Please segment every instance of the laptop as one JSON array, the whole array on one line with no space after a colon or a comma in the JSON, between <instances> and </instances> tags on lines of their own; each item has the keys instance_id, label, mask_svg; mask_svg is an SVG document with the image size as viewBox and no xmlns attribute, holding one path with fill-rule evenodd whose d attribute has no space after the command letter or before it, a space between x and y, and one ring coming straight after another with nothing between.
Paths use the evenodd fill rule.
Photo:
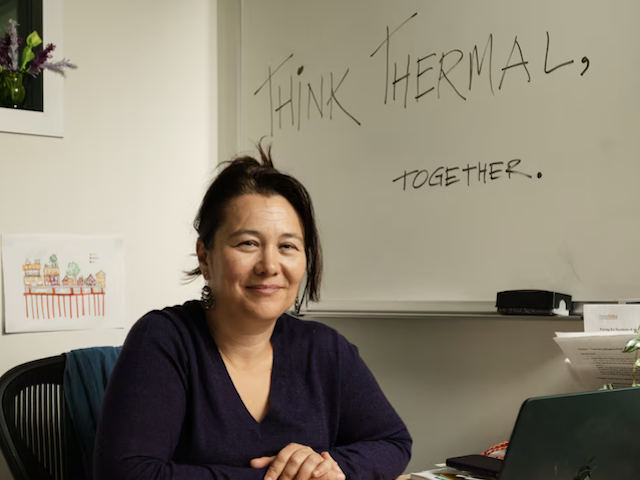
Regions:
<instances>
[{"instance_id":1,"label":"laptop","mask_svg":"<svg viewBox=\"0 0 640 480\"><path fill-rule=\"evenodd\" d=\"M454 457L447 460L447 465L473 473L478 473L496 477L500 480L640 480L640 386L620 389L577 393L528 399L522 405L513 430L505 458L481 464L472 472L478 456Z\"/></svg>"}]
</instances>

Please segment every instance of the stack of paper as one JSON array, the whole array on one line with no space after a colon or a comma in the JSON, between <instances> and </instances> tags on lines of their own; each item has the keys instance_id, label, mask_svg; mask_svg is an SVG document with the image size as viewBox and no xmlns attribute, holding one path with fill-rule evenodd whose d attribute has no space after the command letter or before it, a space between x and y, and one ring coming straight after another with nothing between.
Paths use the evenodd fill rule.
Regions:
<instances>
[{"instance_id":1,"label":"stack of paper","mask_svg":"<svg viewBox=\"0 0 640 480\"><path fill-rule=\"evenodd\" d=\"M585 305L584 312L585 332L571 333L556 332L555 340L567 358L566 362L570 365L574 379L580 388L586 390L599 390L609 383L615 388L630 387L633 382L632 374L635 357L634 353L623 353L623 349L630 340L639 336L634 330L638 327L638 313L640 305ZM639 371L637 380L640 380L640 368Z\"/></svg>"}]
</instances>

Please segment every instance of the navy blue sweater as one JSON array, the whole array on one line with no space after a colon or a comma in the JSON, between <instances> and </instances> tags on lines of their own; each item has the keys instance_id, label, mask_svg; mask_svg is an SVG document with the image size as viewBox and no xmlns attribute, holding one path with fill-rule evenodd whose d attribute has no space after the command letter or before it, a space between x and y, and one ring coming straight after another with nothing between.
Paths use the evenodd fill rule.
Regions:
<instances>
[{"instance_id":1,"label":"navy blue sweater","mask_svg":"<svg viewBox=\"0 0 640 480\"><path fill-rule=\"evenodd\" d=\"M234 386L207 326L204 311L198 302L189 302L184 305L151 312L138 321L130 331L113 371L106 390L98 427L94 459L94 479L99 480L219 480L261 480L267 470L250 468L249 461L254 458L274 455L291 442L308 446L319 452L328 451L341 467L348 480L390 480L402 473L410 458L411 438L404 424L387 400L354 346L332 328L316 322L299 320L284 314L279 318L272 335L273 365L269 409L260 424L247 411Z\"/></svg>"}]
</instances>

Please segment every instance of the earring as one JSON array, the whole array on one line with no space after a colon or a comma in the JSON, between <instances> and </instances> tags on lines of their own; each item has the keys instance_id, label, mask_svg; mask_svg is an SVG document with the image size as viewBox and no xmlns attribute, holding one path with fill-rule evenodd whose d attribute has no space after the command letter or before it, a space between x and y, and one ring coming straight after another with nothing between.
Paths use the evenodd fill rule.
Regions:
<instances>
[{"instance_id":1,"label":"earring","mask_svg":"<svg viewBox=\"0 0 640 480\"><path fill-rule=\"evenodd\" d=\"M306 284L302 294L302 298L300 300L299 295L300 294L297 295L294 304L294 310L296 315L299 314L303 303L305 300L307 293L308 284ZM308 304L308 299L307 301L307 306Z\"/></svg>"},{"instance_id":2,"label":"earring","mask_svg":"<svg viewBox=\"0 0 640 480\"><path fill-rule=\"evenodd\" d=\"M294 303L294 310L296 314L299 314L301 309L302 303L297 295L295 300Z\"/></svg>"},{"instance_id":3,"label":"earring","mask_svg":"<svg viewBox=\"0 0 640 480\"><path fill-rule=\"evenodd\" d=\"M214 308L215 304L215 300L213 296L212 292L208 284L208 280L205 280L205 284L202 289L201 294L201 300L205 309L206 310L210 310Z\"/></svg>"}]
</instances>

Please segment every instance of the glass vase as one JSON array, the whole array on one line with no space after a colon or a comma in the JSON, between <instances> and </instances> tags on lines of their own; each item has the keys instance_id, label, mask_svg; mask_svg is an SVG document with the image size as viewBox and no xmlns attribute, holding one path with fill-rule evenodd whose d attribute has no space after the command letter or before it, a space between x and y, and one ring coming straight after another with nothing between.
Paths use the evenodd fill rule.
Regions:
<instances>
[{"instance_id":1,"label":"glass vase","mask_svg":"<svg viewBox=\"0 0 640 480\"><path fill-rule=\"evenodd\" d=\"M0 74L0 105L4 107L20 108L25 100L26 91L23 82L23 72L7 71L2 71Z\"/></svg>"}]
</instances>

